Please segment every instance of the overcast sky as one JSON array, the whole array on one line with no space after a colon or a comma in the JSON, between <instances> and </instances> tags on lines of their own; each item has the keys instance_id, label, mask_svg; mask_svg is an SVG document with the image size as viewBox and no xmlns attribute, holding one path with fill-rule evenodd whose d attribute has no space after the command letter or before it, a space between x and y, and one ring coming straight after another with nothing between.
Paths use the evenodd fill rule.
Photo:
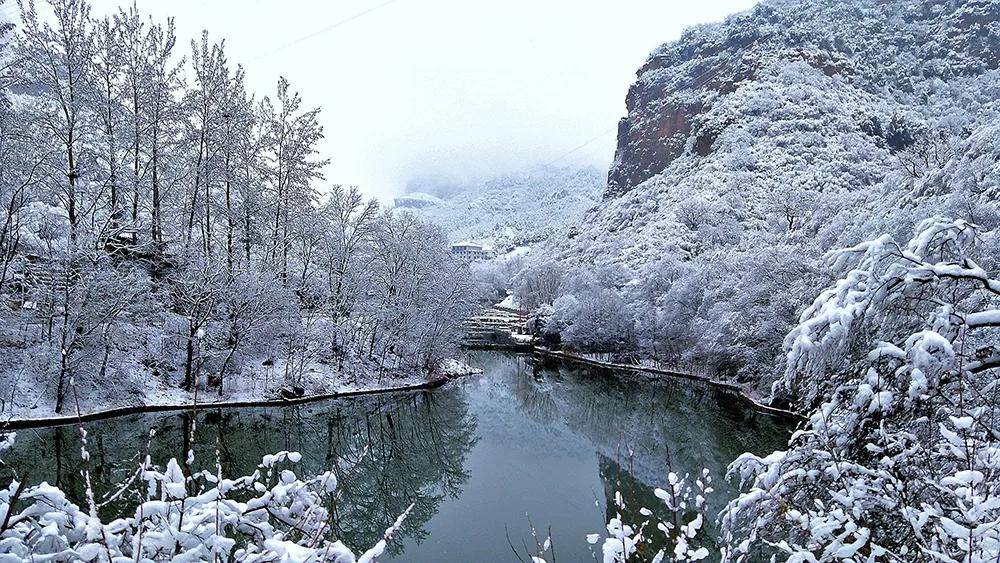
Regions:
<instances>
[{"instance_id":1,"label":"overcast sky","mask_svg":"<svg viewBox=\"0 0 1000 563\"><path fill-rule=\"evenodd\" d=\"M141 10L159 18L173 14L185 54L190 40L206 28L213 38L225 38L230 61L242 63L247 68L248 85L256 91L270 93L279 75L286 76L310 106L321 106L326 138L322 151L333 160L327 172L329 182L359 185L365 192L385 198L402 190L408 180L419 176L463 178L513 171L537 164L593 164L606 168L613 156L617 120L625 114L624 99L635 72L653 48L677 37L685 26L718 20L756 4L750 0L502 0L137 0ZM94 16L103 16L129 0L94 0Z\"/></svg>"}]
</instances>

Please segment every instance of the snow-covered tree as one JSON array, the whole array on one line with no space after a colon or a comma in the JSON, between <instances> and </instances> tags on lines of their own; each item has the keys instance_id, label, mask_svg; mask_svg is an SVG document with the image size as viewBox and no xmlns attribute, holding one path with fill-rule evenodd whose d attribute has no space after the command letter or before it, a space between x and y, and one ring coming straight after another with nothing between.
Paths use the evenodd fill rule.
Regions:
<instances>
[{"instance_id":1,"label":"snow-covered tree","mask_svg":"<svg viewBox=\"0 0 1000 563\"><path fill-rule=\"evenodd\" d=\"M21 1L19 24L0 29L0 295L0 347L3 364L24 376L10 381L15 408L65 409L67 378L75 376L86 405L91 398L112 407L116 401L141 402L150 388L194 391L207 383L222 394L247 392L266 397L279 392L269 374L278 361L287 381L299 386L310 373L310 391L335 390L344 373L379 372L381 363L407 367L406 374L432 367L458 341L457 329L471 293L466 269L448 255L446 241L424 221L386 218L376 202L365 201L358 190L320 185L326 160L317 153L323 134L319 114L282 78L271 98L247 91L243 68L229 61L223 43L204 34L194 40L187 60L178 51L173 20L155 21L129 5L104 18L92 17L87 0Z\"/></svg>"},{"instance_id":2,"label":"snow-covered tree","mask_svg":"<svg viewBox=\"0 0 1000 563\"><path fill-rule=\"evenodd\" d=\"M742 477L746 489L722 514L730 560L743 561L765 546L772 546L789 561L995 561L1000 555L1000 443L997 374L1000 363L1000 283L972 258L996 235L964 221L925 220L905 246L886 235L834 254L833 266L841 277L815 299L786 339L787 369L781 384L801 405L817 404L804 428L792 437L788 449L760 458L746 453L730 469Z\"/></svg>"},{"instance_id":3,"label":"snow-covered tree","mask_svg":"<svg viewBox=\"0 0 1000 563\"><path fill-rule=\"evenodd\" d=\"M661 504L652 508L628 506L620 490L616 490L608 508L609 515L605 534L597 533L587 534L586 541L593 546L600 545L599 552L592 547L593 560L605 563L628 563L632 562L671 563L690 562L704 560L714 553L714 541L705 530L709 516L707 503L714 493L710 472L706 469L699 475L668 473L665 488L656 487L653 492ZM525 553L533 563L544 563L555 560L555 549L550 536L540 540L536 530L532 529L536 550ZM637 515L641 521L632 521L629 515ZM514 551L520 560L520 554L515 546Z\"/></svg>"},{"instance_id":4,"label":"snow-covered tree","mask_svg":"<svg viewBox=\"0 0 1000 563\"><path fill-rule=\"evenodd\" d=\"M281 279L288 280L288 256L294 231L291 219L303 208L314 205L316 198L313 182L322 177L321 170L327 161L316 157L318 143L323 137L323 130L318 120L319 109L303 109L301 95L291 89L290 83L283 76L278 82L275 98L265 101L266 120L268 120L269 170L273 201L270 258L278 269Z\"/></svg>"},{"instance_id":5,"label":"snow-covered tree","mask_svg":"<svg viewBox=\"0 0 1000 563\"><path fill-rule=\"evenodd\" d=\"M88 101L92 96L94 65L94 35L89 6L85 0L52 0L49 4L55 15L51 21L39 14L33 0L19 2L23 23L19 30L19 39L15 43L15 53L18 63L18 72L23 73L27 85L40 91L30 112L30 119L36 119L50 137L47 141L62 154L48 178L49 194L64 206L69 223L70 245L76 245L85 208L95 196L91 184L95 179L84 176L83 172L88 163L89 143L95 135L95 119Z\"/></svg>"}]
</instances>

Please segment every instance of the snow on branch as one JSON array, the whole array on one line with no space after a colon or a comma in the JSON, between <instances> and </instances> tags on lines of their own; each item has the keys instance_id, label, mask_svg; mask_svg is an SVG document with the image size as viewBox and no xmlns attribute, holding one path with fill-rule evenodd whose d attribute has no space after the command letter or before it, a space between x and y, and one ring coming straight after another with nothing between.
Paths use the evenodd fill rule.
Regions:
<instances>
[{"instance_id":1,"label":"snow on branch","mask_svg":"<svg viewBox=\"0 0 1000 563\"><path fill-rule=\"evenodd\" d=\"M976 311L963 311L963 307L982 307L983 295L1000 296L1000 280L993 279L968 256L979 240L979 227L962 220L949 221L933 217L921 223L912 239L904 248L886 235L831 254L832 270L844 272L833 286L821 292L800 317L800 323L785 337L786 363L785 376L775 386L775 394L789 393L803 408L814 406L842 382L838 374L854 374L860 365L849 356L851 351L872 349L879 340L903 341L930 320L931 328L953 341L961 331L997 325L1000 314L994 307Z\"/></svg>"},{"instance_id":2,"label":"snow on branch","mask_svg":"<svg viewBox=\"0 0 1000 563\"><path fill-rule=\"evenodd\" d=\"M255 473L233 479L205 470L187 476L176 459L170 459L162 470L144 462L140 468L141 482L137 487L146 500L138 504L133 514L103 522L96 513L83 510L68 500L64 492L48 483L26 486L23 480L14 481L0 492L0 510L5 516L0 533L0 560L6 556L22 560L77 561L100 561L123 560L146 562L168 559L190 561L292 562L325 561L340 563L373 563L384 553L387 543L402 526L410 509L401 514L376 545L359 557L343 543L330 537L327 501L337 490L338 480L332 471L308 478L300 478L290 468L302 458L296 451L265 456ZM13 433L0 439L0 451L13 444Z\"/></svg>"},{"instance_id":3,"label":"snow on branch","mask_svg":"<svg viewBox=\"0 0 1000 563\"><path fill-rule=\"evenodd\" d=\"M743 493L722 512L725 543L738 547L726 557L728 561L749 561L769 548L779 551L786 561L988 562L1000 559L1000 398L994 369L1000 367L997 280L991 278L968 256L977 249L978 228L965 221L925 220L904 249L885 235L835 255L834 267L854 262L831 287L820 294L786 339L787 369L783 383L805 408L817 402L806 425L792 436L788 449L765 457L744 454L731 465L730 474L741 478Z\"/></svg>"}]
</instances>

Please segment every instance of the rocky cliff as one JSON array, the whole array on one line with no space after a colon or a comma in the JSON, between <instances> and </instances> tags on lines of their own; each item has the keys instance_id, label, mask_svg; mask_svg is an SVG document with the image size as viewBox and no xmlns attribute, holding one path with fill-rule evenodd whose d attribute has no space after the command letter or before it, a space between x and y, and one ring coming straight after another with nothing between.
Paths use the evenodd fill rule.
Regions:
<instances>
[{"instance_id":1,"label":"rocky cliff","mask_svg":"<svg viewBox=\"0 0 1000 563\"><path fill-rule=\"evenodd\" d=\"M676 354L766 386L766 371L781 365L782 339L806 305L829 280L828 253L885 234L908 241L916 225L931 216L968 220L990 230L1000 225L1000 1L877 0L772 0L720 23L698 27L651 53L628 95L628 116L621 122L618 150L602 200L579 221L579 230L551 242L544 259L564 274L556 309L563 327L581 323L572 304L613 297L617 326L632 327L629 346L654 354Z\"/></svg>"},{"instance_id":2,"label":"rocky cliff","mask_svg":"<svg viewBox=\"0 0 1000 563\"><path fill-rule=\"evenodd\" d=\"M619 123L617 155L608 176L607 197L616 197L663 171L671 162L684 153L706 156L726 123L706 123L702 116L722 99L756 80L765 69L800 61L865 92L895 97L918 93L922 84L978 74L1000 66L1000 3L989 0L952 1L946 0L866 0L840 1L821 0L815 1L766 1L750 11L730 17L725 22L689 29L678 41L665 44L653 52L639 71L626 99L628 115ZM882 136L887 144L909 141L904 132L892 130L892 123L871 123L870 133Z\"/></svg>"}]
</instances>

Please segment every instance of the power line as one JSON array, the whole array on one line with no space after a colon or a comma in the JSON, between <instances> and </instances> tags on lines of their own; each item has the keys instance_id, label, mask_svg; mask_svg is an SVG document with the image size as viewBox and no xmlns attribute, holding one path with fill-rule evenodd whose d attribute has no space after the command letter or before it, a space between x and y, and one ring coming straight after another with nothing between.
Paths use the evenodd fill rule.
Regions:
<instances>
[{"instance_id":1,"label":"power line","mask_svg":"<svg viewBox=\"0 0 1000 563\"><path fill-rule=\"evenodd\" d=\"M570 150L543 164L544 167L550 166L586 147L609 134L617 129L617 126L612 126Z\"/></svg>"},{"instance_id":2,"label":"power line","mask_svg":"<svg viewBox=\"0 0 1000 563\"><path fill-rule=\"evenodd\" d=\"M618 126L613 126L586 141L580 145L545 163L544 166L549 166L557 162L586 147L610 133L616 130ZM690 79L692 87L700 81L706 78L711 79L717 77L726 68L723 64L714 68L710 68L702 72ZM736 53L737 58L747 51L749 47L745 47ZM750 47L757 46L756 41Z\"/></svg>"},{"instance_id":3,"label":"power line","mask_svg":"<svg viewBox=\"0 0 1000 563\"><path fill-rule=\"evenodd\" d=\"M253 62L262 59L328 32L340 26L360 18L387 6L398 0L386 0L386 1L359 12L341 20L335 22L321 29L295 39L268 52L257 56L248 61Z\"/></svg>"}]
</instances>

